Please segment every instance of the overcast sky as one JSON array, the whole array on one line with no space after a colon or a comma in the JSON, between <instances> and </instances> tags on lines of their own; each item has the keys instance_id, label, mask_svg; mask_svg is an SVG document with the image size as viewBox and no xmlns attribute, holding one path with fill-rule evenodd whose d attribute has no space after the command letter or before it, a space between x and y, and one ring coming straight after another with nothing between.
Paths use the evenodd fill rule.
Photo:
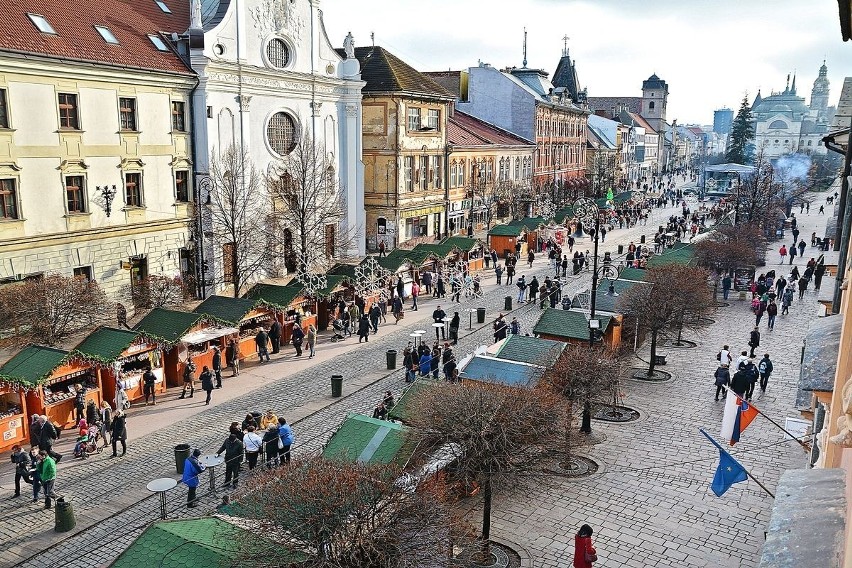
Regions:
<instances>
[{"instance_id":1,"label":"overcast sky","mask_svg":"<svg viewBox=\"0 0 852 568\"><path fill-rule=\"evenodd\" d=\"M667 119L687 123L711 123L714 109L726 106L736 109L745 92L752 100L759 87L764 95L784 88L788 72L798 71L797 90L809 103L811 86L825 57L829 72L832 105L836 104L844 76L852 76L852 42L841 42L836 0L480 0L359 0L322 0L326 29L333 44L340 47L347 32L352 31L357 46L370 45L370 33L375 32L375 41L421 71L459 69L477 65L478 60L500 67L522 65L523 27L528 31L528 67L542 68L552 75L560 56L566 34L572 59L576 61L581 86L588 88L589 96L641 96L641 82L655 72L668 83L670 91Z\"/></svg>"}]
</instances>

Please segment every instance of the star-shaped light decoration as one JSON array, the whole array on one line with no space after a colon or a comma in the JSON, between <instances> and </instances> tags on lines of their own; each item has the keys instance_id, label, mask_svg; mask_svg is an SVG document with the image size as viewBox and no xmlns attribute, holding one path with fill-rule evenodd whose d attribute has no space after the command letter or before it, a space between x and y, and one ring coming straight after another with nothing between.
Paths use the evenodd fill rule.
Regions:
<instances>
[{"instance_id":1,"label":"star-shaped light decoration","mask_svg":"<svg viewBox=\"0 0 852 568\"><path fill-rule=\"evenodd\" d=\"M554 217L555 213L553 203L548 200L544 200L539 203L538 207L538 211L539 217L543 218L546 221L551 221Z\"/></svg>"},{"instance_id":2,"label":"star-shaped light decoration","mask_svg":"<svg viewBox=\"0 0 852 568\"><path fill-rule=\"evenodd\" d=\"M573 205L574 216L582 223L584 227L594 227L600 212L599 208L593 200L586 198L578 198Z\"/></svg>"},{"instance_id":3,"label":"star-shaped light decoration","mask_svg":"<svg viewBox=\"0 0 852 568\"><path fill-rule=\"evenodd\" d=\"M588 289L578 293L575 297L575 299L579 305L581 310L585 316L588 321L591 317L591 293Z\"/></svg>"},{"instance_id":4,"label":"star-shaped light decoration","mask_svg":"<svg viewBox=\"0 0 852 568\"><path fill-rule=\"evenodd\" d=\"M328 287L328 282L326 274L318 274L310 272L306 263L300 260L297 266L296 279L301 285L302 284L308 296L316 296L319 291Z\"/></svg>"},{"instance_id":5,"label":"star-shaped light decoration","mask_svg":"<svg viewBox=\"0 0 852 568\"><path fill-rule=\"evenodd\" d=\"M366 297L374 295L378 293L382 299L386 299L387 295L387 291L385 287L385 282L390 274L389 271L382 267L375 258L369 257L355 268L355 290L358 295L362 297Z\"/></svg>"}]
</instances>

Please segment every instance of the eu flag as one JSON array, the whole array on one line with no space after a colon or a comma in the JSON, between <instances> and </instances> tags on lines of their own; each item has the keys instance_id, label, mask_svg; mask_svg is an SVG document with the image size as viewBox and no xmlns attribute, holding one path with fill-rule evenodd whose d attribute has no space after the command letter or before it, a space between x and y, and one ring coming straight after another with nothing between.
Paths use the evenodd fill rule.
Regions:
<instances>
[{"instance_id":1,"label":"eu flag","mask_svg":"<svg viewBox=\"0 0 852 568\"><path fill-rule=\"evenodd\" d=\"M712 490L716 496L721 496L735 483L742 482L747 480L747 474L745 468L728 453L714 440L702 430L699 430L718 448L720 455L720 459L711 486Z\"/></svg>"}]
</instances>

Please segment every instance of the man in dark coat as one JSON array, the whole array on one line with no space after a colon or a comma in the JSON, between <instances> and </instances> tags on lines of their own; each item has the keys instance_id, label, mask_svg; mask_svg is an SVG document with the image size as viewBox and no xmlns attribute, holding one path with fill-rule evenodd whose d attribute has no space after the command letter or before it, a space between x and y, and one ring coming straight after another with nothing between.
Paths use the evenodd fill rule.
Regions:
<instances>
[{"instance_id":1,"label":"man in dark coat","mask_svg":"<svg viewBox=\"0 0 852 568\"><path fill-rule=\"evenodd\" d=\"M366 314L361 316L361 317L358 323L358 327L359 343L363 340L367 342L369 341L370 323Z\"/></svg>"},{"instance_id":2,"label":"man in dark coat","mask_svg":"<svg viewBox=\"0 0 852 568\"><path fill-rule=\"evenodd\" d=\"M302 354L302 346L304 339L305 335L300 325L294 324L291 336L291 341L296 351L296 356L301 358Z\"/></svg>"},{"instance_id":3,"label":"man in dark coat","mask_svg":"<svg viewBox=\"0 0 852 568\"><path fill-rule=\"evenodd\" d=\"M145 401L146 407L149 403L149 397L153 397L153 404L156 405L155 389L156 377L152 371L151 367L148 366L142 376L143 385L143 389L145 397Z\"/></svg>"},{"instance_id":4,"label":"man in dark coat","mask_svg":"<svg viewBox=\"0 0 852 568\"><path fill-rule=\"evenodd\" d=\"M273 321L268 333L269 340L271 344L272 350L272 354L277 354L280 350L281 326L277 319Z\"/></svg>"},{"instance_id":5,"label":"man in dark coat","mask_svg":"<svg viewBox=\"0 0 852 568\"><path fill-rule=\"evenodd\" d=\"M214 351L212 359L212 369L215 376L215 388L222 388L222 377L221 373L222 369L222 356L220 348L218 346L214 346Z\"/></svg>"},{"instance_id":6,"label":"man in dark coat","mask_svg":"<svg viewBox=\"0 0 852 568\"><path fill-rule=\"evenodd\" d=\"M446 313L439 304L433 312L432 317L434 323L440 323L443 325L443 319L446 317ZM441 328L435 327L436 336L436 340L441 339L446 339L445 328L442 326Z\"/></svg>"},{"instance_id":7,"label":"man in dark coat","mask_svg":"<svg viewBox=\"0 0 852 568\"><path fill-rule=\"evenodd\" d=\"M243 460L244 447L242 442L235 433L231 433L218 450L217 455L225 454L225 487L232 486L235 490L238 485L240 466Z\"/></svg>"},{"instance_id":8,"label":"man in dark coat","mask_svg":"<svg viewBox=\"0 0 852 568\"><path fill-rule=\"evenodd\" d=\"M201 387L206 393L206 398L205 405L209 405L211 399L212 391L214 388L213 375L207 366L204 366L201 373L200 377Z\"/></svg>"},{"instance_id":9,"label":"man in dark coat","mask_svg":"<svg viewBox=\"0 0 852 568\"><path fill-rule=\"evenodd\" d=\"M381 317L381 309L378 304L379 303L374 303L369 311L369 318L373 333L377 333L379 320Z\"/></svg>"},{"instance_id":10,"label":"man in dark coat","mask_svg":"<svg viewBox=\"0 0 852 568\"><path fill-rule=\"evenodd\" d=\"M760 386L762 393L766 390L770 376L773 370L773 365L767 352L758 364L758 370L760 377Z\"/></svg>"},{"instance_id":11,"label":"man in dark coat","mask_svg":"<svg viewBox=\"0 0 852 568\"><path fill-rule=\"evenodd\" d=\"M38 445L40 450L46 451L49 456L58 464L63 456L52 449L55 441L58 439L59 435L55 427L51 421L49 421L45 415L41 415L39 419L41 426L39 441Z\"/></svg>"},{"instance_id":12,"label":"man in dark coat","mask_svg":"<svg viewBox=\"0 0 852 568\"><path fill-rule=\"evenodd\" d=\"M760 334L759 330L756 325L750 334L750 338L748 344L750 346L751 350L749 357L755 357L755 350L760 344Z\"/></svg>"},{"instance_id":13,"label":"man in dark coat","mask_svg":"<svg viewBox=\"0 0 852 568\"><path fill-rule=\"evenodd\" d=\"M745 369L746 363L742 363L731 379L730 385L730 389L742 398L744 398L748 390L749 384L749 376Z\"/></svg>"},{"instance_id":14,"label":"man in dark coat","mask_svg":"<svg viewBox=\"0 0 852 568\"><path fill-rule=\"evenodd\" d=\"M259 358L260 362L263 362L264 356L266 357L266 361L269 362L270 360L268 349L268 334L264 329L260 329L257 334L255 338L256 348Z\"/></svg>"},{"instance_id":15,"label":"man in dark coat","mask_svg":"<svg viewBox=\"0 0 852 568\"><path fill-rule=\"evenodd\" d=\"M759 372L757 367L754 363L754 359L749 359L744 365L744 371L748 378L748 388L746 394L746 399L751 401L754 390L759 378Z\"/></svg>"},{"instance_id":16,"label":"man in dark coat","mask_svg":"<svg viewBox=\"0 0 852 568\"><path fill-rule=\"evenodd\" d=\"M458 336L460 325L460 317L458 312L454 312L454 315L450 322L449 329L449 335L453 345L456 345L458 342Z\"/></svg>"},{"instance_id":17,"label":"man in dark coat","mask_svg":"<svg viewBox=\"0 0 852 568\"><path fill-rule=\"evenodd\" d=\"M126 417L124 411L120 409L118 409L113 417L111 428L111 441L113 452L111 457L117 457L117 445L120 441L122 448L121 456L124 456L126 452L126 440L127 436L126 425Z\"/></svg>"}]
</instances>

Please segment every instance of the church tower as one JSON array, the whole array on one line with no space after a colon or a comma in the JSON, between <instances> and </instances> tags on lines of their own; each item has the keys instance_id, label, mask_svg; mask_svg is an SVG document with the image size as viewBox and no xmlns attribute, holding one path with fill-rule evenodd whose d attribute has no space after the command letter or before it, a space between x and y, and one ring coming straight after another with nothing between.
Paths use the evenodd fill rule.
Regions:
<instances>
[{"instance_id":1,"label":"church tower","mask_svg":"<svg viewBox=\"0 0 852 568\"><path fill-rule=\"evenodd\" d=\"M828 107L830 87L829 81L827 77L827 68L824 61L820 68L818 77L814 82L811 94L810 109L816 111L821 114L825 113Z\"/></svg>"},{"instance_id":2,"label":"church tower","mask_svg":"<svg viewBox=\"0 0 852 568\"><path fill-rule=\"evenodd\" d=\"M656 131L661 132L666 120L666 112L667 98L669 93L667 83L654 74L642 83L642 103L641 114Z\"/></svg>"}]
</instances>

